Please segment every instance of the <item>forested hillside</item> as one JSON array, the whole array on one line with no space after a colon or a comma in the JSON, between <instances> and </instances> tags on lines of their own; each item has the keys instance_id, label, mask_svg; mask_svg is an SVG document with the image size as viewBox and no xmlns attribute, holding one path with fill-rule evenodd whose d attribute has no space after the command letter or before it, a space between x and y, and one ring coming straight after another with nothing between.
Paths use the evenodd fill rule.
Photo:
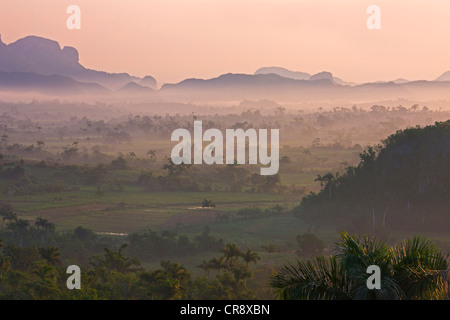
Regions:
<instances>
[{"instance_id":1,"label":"forested hillside","mask_svg":"<svg viewBox=\"0 0 450 320\"><path fill-rule=\"evenodd\" d=\"M379 228L438 231L448 231L450 224L450 120L421 128L417 127L401 130L385 139L377 146L367 148L360 156L360 163L356 166L349 166L343 175L330 173L318 176L316 180L322 184L322 190L317 193L310 193L295 209L296 214L318 223L334 223L353 231L364 232Z\"/></svg>"}]
</instances>

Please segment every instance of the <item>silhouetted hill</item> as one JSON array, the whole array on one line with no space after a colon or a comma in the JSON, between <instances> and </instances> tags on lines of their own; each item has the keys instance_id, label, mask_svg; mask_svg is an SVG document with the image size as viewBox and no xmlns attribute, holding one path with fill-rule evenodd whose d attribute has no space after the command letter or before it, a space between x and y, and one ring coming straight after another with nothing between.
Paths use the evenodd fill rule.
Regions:
<instances>
[{"instance_id":1,"label":"silhouetted hill","mask_svg":"<svg viewBox=\"0 0 450 320\"><path fill-rule=\"evenodd\" d=\"M385 82L358 84L348 83L326 71L311 75L307 73L290 71L284 68L271 67L258 69L254 74L226 74L210 79L187 79L175 84L166 84L158 91L169 99L222 100L265 99L278 101L287 100L323 100L344 99L365 101L370 100L395 99L449 99L450 81L445 81L450 73L445 73L436 81L407 81L402 79L392 82ZM83 92L83 90L105 92L104 87L114 91L127 92L145 92L147 87L157 90L156 80L150 76L140 78L132 76L127 73L110 73L88 69L79 63L79 52L72 47L61 48L58 42L37 36L29 36L7 45L0 40L0 71L15 74L11 79L6 79L4 73L2 83L3 89L33 90L51 92L51 83L55 83L55 92ZM39 78L39 76L61 76L61 83L56 83L56 78L47 77Z\"/></svg>"},{"instance_id":2,"label":"silhouetted hill","mask_svg":"<svg viewBox=\"0 0 450 320\"><path fill-rule=\"evenodd\" d=\"M445 72L439 77L434 81L450 81L450 71L446 71L448 72Z\"/></svg>"},{"instance_id":3,"label":"silhouetted hill","mask_svg":"<svg viewBox=\"0 0 450 320\"><path fill-rule=\"evenodd\" d=\"M71 78L57 75L39 75L34 73L18 72L4 72L0 71L0 91L6 90L13 91L32 91L50 94L105 94L110 91L96 83L84 83L76 81Z\"/></svg>"},{"instance_id":4,"label":"silhouetted hill","mask_svg":"<svg viewBox=\"0 0 450 320\"><path fill-rule=\"evenodd\" d=\"M276 74L286 78L289 78L299 80L308 80L312 76L308 73L300 72L296 71L292 71L281 67L264 67L259 69L254 73L255 75L260 74Z\"/></svg>"},{"instance_id":5,"label":"silhouetted hill","mask_svg":"<svg viewBox=\"0 0 450 320\"><path fill-rule=\"evenodd\" d=\"M393 82L397 84L400 84L410 82L409 80L401 78L399 78L392 81Z\"/></svg>"},{"instance_id":6,"label":"silhouetted hill","mask_svg":"<svg viewBox=\"0 0 450 320\"><path fill-rule=\"evenodd\" d=\"M309 79L310 81L321 80L326 79L333 83L335 83L335 81L333 75L329 72L324 72L326 71L312 75Z\"/></svg>"},{"instance_id":7,"label":"silhouetted hill","mask_svg":"<svg viewBox=\"0 0 450 320\"><path fill-rule=\"evenodd\" d=\"M138 93L150 93L154 91L150 88L145 86L140 85L134 82L130 82L118 90L119 92Z\"/></svg>"},{"instance_id":8,"label":"silhouetted hill","mask_svg":"<svg viewBox=\"0 0 450 320\"><path fill-rule=\"evenodd\" d=\"M374 99L408 97L414 95L403 85L393 83L395 82L383 83L370 83L354 86L348 86L338 85L330 72L322 72L315 75L311 76L309 80L299 80L283 77L273 73L252 75L246 74L225 74L216 78L208 79L187 79L176 84L164 84L160 91L165 94L170 94L185 98L225 99L229 100L238 99L287 99L291 98L300 99L332 99L336 98L365 99Z\"/></svg>"},{"instance_id":9,"label":"silhouetted hill","mask_svg":"<svg viewBox=\"0 0 450 320\"><path fill-rule=\"evenodd\" d=\"M79 63L79 56L78 52L75 48L66 46L62 50L58 42L45 38L34 36L28 36L8 45L4 44L0 39L0 71L11 72L20 72L33 73L41 75L59 75L72 78L81 82L94 82L113 90L117 89L132 81L143 81L148 84L154 82L154 87L156 87L156 82L153 77L148 76L143 79L137 77L131 76L127 73L110 73L88 69L83 66Z\"/></svg>"},{"instance_id":10,"label":"silhouetted hill","mask_svg":"<svg viewBox=\"0 0 450 320\"><path fill-rule=\"evenodd\" d=\"M387 230L423 230L448 231L450 224L450 162L450 120L432 126L411 128L400 131L388 137L376 148L369 148L360 154L361 162L357 167L349 167L342 176L331 173L319 176L317 180L323 184L323 190L317 194L311 194L303 199L301 205L295 209L297 215L316 223L336 224L340 223L342 228L354 232L361 232Z\"/></svg>"},{"instance_id":11,"label":"silhouetted hill","mask_svg":"<svg viewBox=\"0 0 450 320\"><path fill-rule=\"evenodd\" d=\"M161 92L168 94L177 94L183 96L193 96L205 98L230 99L239 99L263 97L277 97L282 98L292 94L302 94L305 96L314 96L319 92L336 91L336 87L332 82L327 79L323 79L314 81L304 80L298 80L287 78L274 74L260 74L256 75L242 74L234 74L228 73L215 78L205 80L203 79L187 79L176 84L166 84L162 86Z\"/></svg>"},{"instance_id":12,"label":"silhouetted hill","mask_svg":"<svg viewBox=\"0 0 450 320\"><path fill-rule=\"evenodd\" d=\"M312 75L308 73L301 72L288 70L288 69L280 67L264 67L257 70L254 74L268 74L273 73L281 76L287 78L299 80L315 80L320 79L327 78L336 83L342 85L356 85L356 83L347 82L337 77L335 77L329 72L325 71Z\"/></svg>"},{"instance_id":13,"label":"silhouetted hill","mask_svg":"<svg viewBox=\"0 0 450 320\"><path fill-rule=\"evenodd\" d=\"M146 76L140 80L140 84L144 86L149 87L153 89L157 89L157 84L156 79L151 76Z\"/></svg>"}]
</instances>

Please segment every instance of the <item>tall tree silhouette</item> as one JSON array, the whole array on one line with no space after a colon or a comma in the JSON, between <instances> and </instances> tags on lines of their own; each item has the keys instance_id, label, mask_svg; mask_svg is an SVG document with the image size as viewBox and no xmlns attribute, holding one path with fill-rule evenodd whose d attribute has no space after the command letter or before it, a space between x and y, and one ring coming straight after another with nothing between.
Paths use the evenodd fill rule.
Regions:
<instances>
[{"instance_id":1,"label":"tall tree silhouette","mask_svg":"<svg viewBox=\"0 0 450 320\"><path fill-rule=\"evenodd\" d=\"M217 206L212 202L214 201L210 200L204 199L202 202L202 208L206 208L206 224L209 224L209 209Z\"/></svg>"}]
</instances>

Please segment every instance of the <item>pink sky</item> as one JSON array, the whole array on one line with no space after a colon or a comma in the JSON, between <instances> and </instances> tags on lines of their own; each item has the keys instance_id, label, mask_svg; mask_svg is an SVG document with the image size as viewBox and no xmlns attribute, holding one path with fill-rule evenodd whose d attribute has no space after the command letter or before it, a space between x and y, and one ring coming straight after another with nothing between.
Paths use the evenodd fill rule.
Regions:
<instances>
[{"instance_id":1,"label":"pink sky","mask_svg":"<svg viewBox=\"0 0 450 320\"><path fill-rule=\"evenodd\" d=\"M160 83L177 82L189 77L210 78L225 73L252 73L262 66L281 66L292 70L315 73L326 70L345 80L359 82L382 80L391 80L401 77L411 80L420 79L433 80L450 68L450 1L444 0L423 1L415 0L347 0L339 1L327 0L75 0L0 0L0 33L4 42L9 43L28 35L38 35L58 41L61 46L72 46L77 48L80 54L80 61L85 67L112 72L127 72L136 76L153 75ZM66 8L72 4L80 5L82 15L82 30L67 30L66 25ZM366 9L371 3L381 7L381 30L368 30L366 26Z\"/></svg>"}]
</instances>

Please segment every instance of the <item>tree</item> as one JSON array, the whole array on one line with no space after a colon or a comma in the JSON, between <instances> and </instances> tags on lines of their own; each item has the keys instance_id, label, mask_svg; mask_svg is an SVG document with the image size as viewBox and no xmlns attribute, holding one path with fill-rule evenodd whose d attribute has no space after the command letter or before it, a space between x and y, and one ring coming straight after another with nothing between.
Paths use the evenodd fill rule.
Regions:
<instances>
[{"instance_id":1,"label":"tree","mask_svg":"<svg viewBox=\"0 0 450 320\"><path fill-rule=\"evenodd\" d=\"M296 213L306 219L324 222L335 225L336 223L350 225L352 230L369 233L369 211L372 226L377 224L391 228L427 229L427 231L447 231L450 217L447 213L450 203L448 195L450 191L450 163L448 153L448 136L450 132L450 120L430 126L410 128L401 130L385 139L378 145L371 147L360 153L360 161L358 165L346 167L346 172L339 176L326 175L316 178L324 188L320 192L307 195L296 209Z\"/></svg>"},{"instance_id":2,"label":"tree","mask_svg":"<svg viewBox=\"0 0 450 320\"><path fill-rule=\"evenodd\" d=\"M113 251L107 248L103 248L105 252L103 257L98 256L94 256L95 262L91 263L97 268L103 267L110 271L116 271L122 273L135 271L138 269L134 268L142 264L138 258L133 258L127 257L123 255L123 251L128 247L128 244L124 243L126 244L122 244L118 251Z\"/></svg>"},{"instance_id":3,"label":"tree","mask_svg":"<svg viewBox=\"0 0 450 320\"><path fill-rule=\"evenodd\" d=\"M116 159L112 160L110 166L113 170L125 170L129 168L127 164L127 160L121 155L119 155Z\"/></svg>"},{"instance_id":4,"label":"tree","mask_svg":"<svg viewBox=\"0 0 450 320\"><path fill-rule=\"evenodd\" d=\"M367 237L350 236L346 233L341 233L341 239L336 246L336 255L327 257L320 256L302 261L298 260L295 264L284 266L272 277L271 284L277 299L294 299L329 300L352 299L358 300L367 299L371 300L426 299L442 299L446 298L448 266L444 256L430 241L416 236L411 240L407 240L392 248L387 247L382 241ZM381 289L373 290L368 289L366 283L368 275L366 272L369 265L376 265L380 267L381 273Z\"/></svg>"},{"instance_id":5,"label":"tree","mask_svg":"<svg viewBox=\"0 0 450 320\"><path fill-rule=\"evenodd\" d=\"M41 241L42 245L45 239L45 233L49 231L53 231L55 227L55 225L47 220L40 217L37 217L36 219L35 226L36 226L41 229Z\"/></svg>"},{"instance_id":6,"label":"tree","mask_svg":"<svg viewBox=\"0 0 450 320\"><path fill-rule=\"evenodd\" d=\"M280 176L278 172L277 174L273 175L269 175L264 177L264 182L262 186L264 192L274 192L277 190L277 186L279 186L280 182Z\"/></svg>"},{"instance_id":7,"label":"tree","mask_svg":"<svg viewBox=\"0 0 450 320\"><path fill-rule=\"evenodd\" d=\"M18 220L12 223L10 223L10 228L13 230L17 230L18 233L20 238L19 243L19 247L22 247L23 243L23 238L24 234L27 229L29 225L29 220L19 219Z\"/></svg>"},{"instance_id":8,"label":"tree","mask_svg":"<svg viewBox=\"0 0 450 320\"><path fill-rule=\"evenodd\" d=\"M34 268L32 272L33 275L37 276L38 280L32 284L33 286L33 296L38 296L40 299L51 300L57 299L61 293L57 285L57 276L55 270L52 266L47 265L44 261L40 260L34 262Z\"/></svg>"},{"instance_id":9,"label":"tree","mask_svg":"<svg viewBox=\"0 0 450 320\"><path fill-rule=\"evenodd\" d=\"M141 280L149 298L152 299L160 299L164 300L175 299L187 299L187 284L190 279L190 275L188 271L178 263L176 263L169 261L161 261L161 265L162 269L158 269L153 271L143 272L138 275Z\"/></svg>"},{"instance_id":10,"label":"tree","mask_svg":"<svg viewBox=\"0 0 450 320\"><path fill-rule=\"evenodd\" d=\"M2 278L4 274L6 274L8 271L10 267L10 261L9 257L5 257L4 255L0 255L0 278Z\"/></svg>"},{"instance_id":11,"label":"tree","mask_svg":"<svg viewBox=\"0 0 450 320\"><path fill-rule=\"evenodd\" d=\"M151 161L157 160L156 159L156 150L155 150L152 149L148 151L147 154L149 157Z\"/></svg>"},{"instance_id":12,"label":"tree","mask_svg":"<svg viewBox=\"0 0 450 320\"><path fill-rule=\"evenodd\" d=\"M85 227L78 226L74 231L74 234L75 238L79 240L87 243L88 242L95 240L96 236L90 229L83 228Z\"/></svg>"},{"instance_id":13,"label":"tree","mask_svg":"<svg viewBox=\"0 0 450 320\"><path fill-rule=\"evenodd\" d=\"M86 181L89 185L93 185L100 186L104 180L106 176L107 172L106 168L104 164L98 164L97 166L89 170L87 174Z\"/></svg>"},{"instance_id":14,"label":"tree","mask_svg":"<svg viewBox=\"0 0 450 320\"><path fill-rule=\"evenodd\" d=\"M212 266L212 265L210 261L203 260L201 264L196 267L199 268L205 271L207 279L209 279L209 272Z\"/></svg>"},{"instance_id":15,"label":"tree","mask_svg":"<svg viewBox=\"0 0 450 320\"><path fill-rule=\"evenodd\" d=\"M448 286L449 266L445 256L436 248L430 240L419 237L403 241L392 249L392 266L396 281L402 289L405 299L409 300L414 299L421 299L428 300L448 297L446 293Z\"/></svg>"},{"instance_id":16,"label":"tree","mask_svg":"<svg viewBox=\"0 0 450 320\"><path fill-rule=\"evenodd\" d=\"M242 256L243 255L242 251L238 248L236 244L232 243L228 243L220 252L222 252L224 255L226 261L230 263L229 266L231 268L233 267L233 263L234 259Z\"/></svg>"},{"instance_id":17,"label":"tree","mask_svg":"<svg viewBox=\"0 0 450 320\"><path fill-rule=\"evenodd\" d=\"M204 199L202 202L202 208L206 208L206 224L209 224L209 209L217 206L210 200Z\"/></svg>"},{"instance_id":18,"label":"tree","mask_svg":"<svg viewBox=\"0 0 450 320\"><path fill-rule=\"evenodd\" d=\"M254 251L249 248L242 254L243 261L244 260L246 263L246 267L248 268L249 263L256 263L260 258L257 252Z\"/></svg>"},{"instance_id":19,"label":"tree","mask_svg":"<svg viewBox=\"0 0 450 320\"><path fill-rule=\"evenodd\" d=\"M345 300L351 298L348 293L349 290L342 267L337 260L335 256L327 257L320 256L309 260L303 261L297 260L296 264L287 265L282 267L272 278L270 284L277 299L286 300Z\"/></svg>"},{"instance_id":20,"label":"tree","mask_svg":"<svg viewBox=\"0 0 450 320\"><path fill-rule=\"evenodd\" d=\"M179 263L168 260L169 261L161 261L161 266L164 270L169 276L169 279L173 280L173 284L176 291L174 297L180 299L185 298L187 294L187 282L190 278L190 273L181 265Z\"/></svg>"},{"instance_id":21,"label":"tree","mask_svg":"<svg viewBox=\"0 0 450 320\"><path fill-rule=\"evenodd\" d=\"M8 138L8 135L5 134L1 136L1 139L0 139L3 144L6 144L8 140L9 136Z\"/></svg>"},{"instance_id":22,"label":"tree","mask_svg":"<svg viewBox=\"0 0 450 320\"><path fill-rule=\"evenodd\" d=\"M46 260L50 266L61 265L61 261L60 259L61 255L59 251L59 248L52 246L50 246L46 248L40 248L38 249L40 254L41 254L42 258Z\"/></svg>"},{"instance_id":23,"label":"tree","mask_svg":"<svg viewBox=\"0 0 450 320\"><path fill-rule=\"evenodd\" d=\"M168 177L172 178L176 178L180 176L189 166L189 165L182 163L178 165L174 164L171 158L168 157L167 159L167 163L163 165L162 169L165 170L167 170L168 174L167 172Z\"/></svg>"},{"instance_id":24,"label":"tree","mask_svg":"<svg viewBox=\"0 0 450 320\"><path fill-rule=\"evenodd\" d=\"M3 221L8 220L11 222L13 221L17 221L17 214L16 214L11 206L12 205L7 204L6 205L2 205L0 208L0 215L3 216Z\"/></svg>"},{"instance_id":25,"label":"tree","mask_svg":"<svg viewBox=\"0 0 450 320\"><path fill-rule=\"evenodd\" d=\"M221 270L226 268L227 266L225 263L225 257L221 257L219 258L215 257L209 261L210 267L212 269L213 269L217 270L217 274L220 275L220 272Z\"/></svg>"},{"instance_id":26,"label":"tree","mask_svg":"<svg viewBox=\"0 0 450 320\"><path fill-rule=\"evenodd\" d=\"M265 250L265 251L269 253L268 264L272 263L271 262L271 254L278 251L278 247L275 244L271 243L267 243L266 245L262 245L261 248Z\"/></svg>"},{"instance_id":27,"label":"tree","mask_svg":"<svg viewBox=\"0 0 450 320\"><path fill-rule=\"evenodd\" d=\"M321 186L323 187L323 190L328 189L329 193L329 198L331 201L332 197L332 188L335 183L336 179L334 175L331 173L326 173L324 176L318 175L316 179L313 181L319 181Z\"/></svg>"}]
</instances>

